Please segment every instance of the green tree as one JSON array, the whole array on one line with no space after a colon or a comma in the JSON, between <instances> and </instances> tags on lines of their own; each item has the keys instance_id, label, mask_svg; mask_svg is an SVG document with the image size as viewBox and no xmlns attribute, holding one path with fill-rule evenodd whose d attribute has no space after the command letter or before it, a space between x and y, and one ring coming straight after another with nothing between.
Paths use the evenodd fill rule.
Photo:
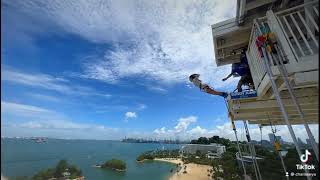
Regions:
<instances>
[{"instance_id":1,"label":"green tree","mask_svg":"<svg viewBox=\"0 0 320 180\"><path fill-rule=\"evenodd\" d=\"M124 161L116 159L112 159L107 161L100 167L105 168L109 168L117 170L125 170L126 168L126 163Z\"/></svg>"},{"instance_id":2,"label":"green tree","mask_svg":"<svg viewBox=\"0 0 320 180\"><path fill-rule=\"evenodd\" d=\"M213 178L217 179L216 178L220 177L227 180L236 179L241 179L241 170L240 170L236 160L233 152L226 152L222 155L221 159L219 159L215 161L214 160L212 164L213 166L215 171L213 175ZM222 171L220 171L220 170L220 165L222 169Z\"/></svg>"},{"instance_id":3,"label":"green tree","mask_svg":"<svg viewBox=\"0 0 320 180\"><path fill-rule=\"evenodd\" d=\"M212 143L218 143L219 139L219 136L213 136L209 138L209 142Z\"/></svg>"},{"instance_id":4,"label":"green tree","mask_svg":"<svg viewBox=\"0 0 320 180\"><path fill-rule=\"evenodd\" d=\"M68 168L68 164L67 161L63 159L64 160L60 160L56 166L54 174L55 177L63 177L62 173L66 171L65 170Z\"/></svg>"},{"instance_id":5,"label":"green tree","mask_svg":"<svg viewBox=\"0 0 320 180\"><path fill-rule=\"evenodd\" d=\"M198 140L191 140L191 142L189 143L194 144L198 144Z\"/></svg>"},{"instance_id":6,"label":"green tree","mask_svg":"<svg viewBox=\"0 0 320 180\"><path fill-rule=\"evenodd\" d=\"M32 177L32 180L44 180L52 178L58 178L63 177L62 173L66 171L67 168L68 170L71 178L75 178L81 176L82 176L82 171L79 169L74 165L69 165L66 160L60 160L54 169L50 168L45 170L42 170L36 174Z\"/></svg>"},{"instance_id":7,"label":"green tree","mask_svg":"<svg viewBox=\"0 0 320 180\"><path fill-rule=\"evenodd\" d=\"M49 179L54 177L54 170L49 168L50 169L42 170L32 177L33 180L40 180Z\"/></svg>"},{"instance_id":8,"label":"green tree","mask_svg":"<svg viewBox=\"0 0 320 180\"><path fill-rule=\"evenodd\" d=\"M205 137L202 137L198 138L198 143L201 144L209 144L210 143L208 139Z\"/></svg>"}]
</instances>

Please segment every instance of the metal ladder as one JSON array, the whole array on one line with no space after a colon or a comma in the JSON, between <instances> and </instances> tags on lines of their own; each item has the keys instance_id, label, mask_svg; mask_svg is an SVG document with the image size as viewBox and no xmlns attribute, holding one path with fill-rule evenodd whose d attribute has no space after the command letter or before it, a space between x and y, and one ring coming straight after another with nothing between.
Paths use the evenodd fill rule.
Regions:
<instances>
[{"instance_id":1,"label":"metal ladder","mask_svg":"<svg viewBox=\"0 0 320 180\"><path fill-rule=\"evenodd\" d=\"M263 63L266 70L266 72L270 79L272 88L277 102L279 106L283 116L286 124L288 128L299 156L300 158L302 154L302 153L298 143L294 132L291 124L289 121L288 113L287 112L281 98L280 93L277 87L274 76L271 69L270 64L271 63L273 63L272 58L266 51L266 49L265 44L261 47L263 58ZM281 76L283 79L287 87L290 94L291 98L293 101L303 121L304 121L303 116L303 114L295 96L294 97L293 91L288 79L288 75L285 71L285 68L282 62L281 63L277 62L281 60L277 59L276 58L276 63L279 69ZM259 35L263 34L260 28L264 26L265 25L260 25L260 24L256 18L254 23L257 25ZM307 176L307 179L309 180L313 179L309 176ZM304 172L309 173L309 172L306 168ZM310 139L310 134L308 133L308 135ZM308 132L308 129L310 128L306 128ZM317 153L316 150L315 153Z\"/></svg>"},{"instance_id":2,"label":"metal ladder","mask_svg":"<svg viewBox=\"0 0 320 180\"><path fill-rule=\"evenodd\" d=\"M247 141L248 141L249 151L251 155L253 166L255 171L256 179L258 180L262 180L262 178L259 166L257 162L256 155L256 153L254 145L251 140L251 139L248 127L246 121L243 121L246 133Z\"/></svg>"}]
</instances>

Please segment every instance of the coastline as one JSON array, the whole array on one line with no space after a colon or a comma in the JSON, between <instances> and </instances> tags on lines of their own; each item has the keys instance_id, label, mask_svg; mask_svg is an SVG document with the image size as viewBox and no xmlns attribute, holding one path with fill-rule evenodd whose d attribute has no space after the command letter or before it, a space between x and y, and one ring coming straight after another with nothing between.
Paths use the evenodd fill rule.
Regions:
<instances>
[{"instance_id":1,"label":"coastline","mask_svg":"<svg viewBox=\"0 0 320 180\"><path fill-rule=\"evenodd\" d=\"M120 172L124 172L128 169L120 169L108 167L104 168L101 167L101 165L92 165L92 167L104 169L109 169L114 170Z\"/></svg>"},{"instance_id":2,"label":"coastline","mask_svg":"<svg viewBox=\"0 0 320 180\"><path fill-rule=\"evenodd\" d=\"M178 163L183 164L183 161L179 158L156 158L153 160L158 161L167 162L175 164L180 164Z\"/></svg>"},{"instance_id":3,"label":"coastline","mask_svg":"<svg viewBox=\"0 0 320 180\"><path fill-rule=\"evenodd\" d=\"M182 160L177 158L156 158L153 160L157 161L168 162L168 163L179 164L180 162L181 168L178 168L178 172L176 169L171 175L169 178L169 180L195 180L193 179L202 180L212 180L211 175L211 173L209 178L208 174L209 174L207 170L212 168L211 166L207 165L193 164L195 163L184 164ZM187 173L183 173L184 171L185 169Z\"/></svg>"}]
</instances>

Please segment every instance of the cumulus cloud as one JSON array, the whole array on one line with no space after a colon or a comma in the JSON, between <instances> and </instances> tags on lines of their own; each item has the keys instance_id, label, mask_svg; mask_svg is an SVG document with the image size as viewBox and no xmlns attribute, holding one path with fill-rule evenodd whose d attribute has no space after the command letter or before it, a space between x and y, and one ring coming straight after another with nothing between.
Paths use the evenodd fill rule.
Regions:
<instances>
[{"instance_id":1,"label":"cumulus cloud","mask_svg":"<svg viewBox=\"0 0 320 180\"><path fill-rule=\"evenodd\" d=\"M153 132L157 134L165 134L166 133L166 129L167 128L163 127L159 129L155 129Z\"/></svg>"},{"instance_id":2,"label":"cumulus cloud","mask_svg":"<svg viewBox=\"0 0 320 180\"><path fill-rule=\"evenodd\" d=\"M206 134L207 132L207 130L200 127L201 126L196 126L196 127L190 130L189 132L192 134L199 135Z\"/></svg>"},{"instance_id":3,"label":"cumulus cloud","mask_svg":"<svg viewBox=\"0 0 320 180\"><path fill-rule=\"evenodd\" d=\"M178 124L174 127L175 131L179 133L180 132L185 131L191 123L193 123L197 121L197 117L193 116L190 116L185 118L181 118L178 120Z\"/></svg>"},{"instance_id":4,"label":"cumulus cloud","mask_svg":"<svg viewBox=\"0 0 320 180\"><path fill-rule=\"evenodd\" d=\"M179 137L179 139L182 135L182 139L186 139L188 137L184 136L189 133L188 132L187 130L189 126L191 123L195 123L197 121L197 117L193 116L189 116L187 117L183 117L179 119L178 118L177 125L172 129L166 129L166 127L158 128L153 131L153 134L158 138L175 138Z\"/></svg>"},{"instance_id":5,"label":"cumulus cloud","mask_svg":"<svg viewBox=\"0 0 320 180\"><path fill-rule=\"evenodd\" d=\"M212 37L210 25L235 16L235 12L236 2L233 0L217 1L211 0L199 0L175 1L169 0L151 1L147 0L135 1L112 1L106 0L89 1L85 0L75 1L72 0L67 2L55 0L47 2L37 0L29 1L5 1L5 5L18 9L19 12L26 15L32 19L42 19L41 23L45 22L54 26L68 33L74 34L84 38L91 42L101 44L112 43L113 45L111 49L106 50L103 57L95 56L86 56L87 60L83 65L83 72L80 76L86 78L96 79L109 83L116 83L122 79L137 76L167 84L186 82L189 75L193 73L199 73L204 81L214 83L213 85L219 88L234 82L233 81L221 82L221 80L229 71L229 67L225 66L220 68L215 68Z\"/></svg>"},{"instance_id":6,"label":"cumulus cloud","mask_svg":"<svg viewBox=\"0 0 320 180\"><path fill-rule=\"evenodd\" d=\"M137 118L137 116L136 112L129 112L131 111L125 113L125 120L127 123L128 119Z\"/></svg>"},{"instance_id":7,"label":"cumulus cloud","mask_svg":"<svg viewBox=\"0 0 320 180\"><path fill-rule=\"evenodd\" d=\"M172 129L167 129L166 127L158 128L153 131L153 135L157 138L178 138L181 140L187 140L196 139L200 137L211 137L215 135L229 139L235 141L235 136L230 122L227 122L221 125L217 125L216 127L210 129L202 127L198 125L192 129L188 129L191 122L196 122L196 120L191 120L194 118L180 118L176 126ZM289 142L293 142L287 127L282 125L283 126L277 126L277 136L281 136L283 140ZM293 128L297 138L299 138L305 142L308 137L306 131L302 125L294 125ZM261 137L260 130L258 125L249 125L249 130L251 139L255 140L260 141ZM240 141L246 141L245 130L242 122L236 122L237 131L238 137ZM272 133L270 127L267 126L262 128L262 139L269 140L268 134ZM309 125L312 132L317 142L319 142L319 135L318 137L319 130L317 125Z\"/></svg>"},{"instance_id":8,"label":"cumulus cloud","mask_svg":"<svg viewBox=\"0 0 320 180\"><path fill-rule=\"evenodd\" d=\"M121 129L109 127L101 124L94 124L79 122L70 119L64 115L49 109L32 105L11 102L5 101L1 101L1 127L3 136L43 136L63 138L105 139L118 139L122 136L146 137L165 138L176 138L182 140L189 140L198 138L202 136L209 137L216 135L232 140L236 140L230 123L225 121L226 123L217 126L213 128L207 128L197 125L192 128L191 124L197 123L198 118L194 116L183 117L178 119L176 125L170 128L164 127L158 128L151 132L146 131L142 132ZM294 125L293 128L297 138L300 138L303 142L308 137L304 127L300 125ZM293 142L286 126L277 126L277 135L281 136L286 141ZM256 125L249 125L250 134L253 140L260 140L260 128ZM237 131L239 140L244 141L246 140L244 128L242 122L236 122ZM317 142L319 142L319 129L317 125L309 125L312 132ZM262 127L262 139L270 140L268 134L271 133L270 127ZM129 111L125 114L128 119L138 117L135 112ZM11 116L14 116L16 120L12 120Z\"/></svg>"}]
</instances>

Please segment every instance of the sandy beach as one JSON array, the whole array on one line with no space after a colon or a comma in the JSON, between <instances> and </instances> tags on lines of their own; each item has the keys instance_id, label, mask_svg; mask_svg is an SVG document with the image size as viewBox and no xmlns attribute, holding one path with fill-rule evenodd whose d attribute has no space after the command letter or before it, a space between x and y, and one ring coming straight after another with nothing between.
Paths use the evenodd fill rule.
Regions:
<instances>
[{"instance_id":1,"label":"sandy beach","mask_svg":"<svg viewBox=\"0 0 320 180\"><path fill-rule=\"evenodd\" d=\"M202 165L191 163L187 164L183 164L182 160L181 159L169 158L159 159L157 158L153 160L160 161L169 162L171 163L178 164L180 163L182 167L179 172L177 172L175 171L171 177L170 176L169 180L212 180L212 178L208 176L208 172L207 171L208 169L212 169L212 167L207 165ZM187 173L183 173L184 169L185 165Z\"/></svg>"}]
</instances>

